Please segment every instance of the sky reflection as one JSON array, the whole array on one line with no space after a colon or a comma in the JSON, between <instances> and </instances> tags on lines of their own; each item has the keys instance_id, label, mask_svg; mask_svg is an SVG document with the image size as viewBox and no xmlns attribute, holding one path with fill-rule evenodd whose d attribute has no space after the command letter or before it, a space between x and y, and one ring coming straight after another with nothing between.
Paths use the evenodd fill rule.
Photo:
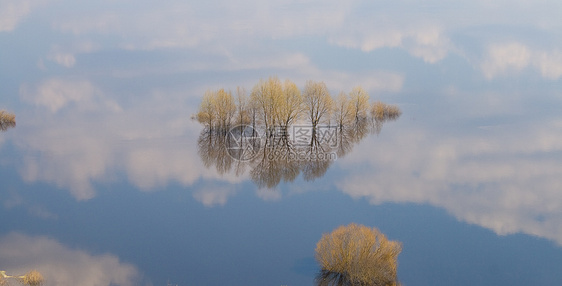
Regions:
<instances>
[{"instance_id":1,"label":"sky reflection","mask_svg":"<svg viewBox=\"0 0 562 286\"><path fill-rule=\"evenodd\" d=\"M164 4L145 1L0 0L0 108L17 114L17 126L0 132L0 210L13 220L0 232L0 261L13 249L19 250L3 270L26 272L28 267L52 267L42 261L58 261L63 269L52 269L73 284L132 285L144 270L161 282L164 276L220 286L225 281L212 277L209 265L229 266L219 250L211 251L212 244L249 249L243 240L261 241L234 230L239 226L260 237L281 238L278 256L284 266L310 259L306 251L326 231L362 218L365 225L385 224L390 237L404 242L405 282L433 285L431 269L417 272L415 262L423 265L424 246L413 241L428 234L406 222L412 218L431 217L435 222L416 221L443 230L456 231L467 223L500 235L520 233L562 244L562 168L562 129L560 79L562 75L562 4L555 1L422 1L316 1L168 1ZM310 183L303 174L284 174L291 179L255 186L251 167L239 172L220 170L202 160L197 141L203 127L191 119L206 90L242 86L248 90L260 79L273 75L292 79L302 89L306 80L324 81L333 95L359 85L369 92L371 99L399 105L403 112L399 120L385 124L380 134L371 134L355 144ZM207 253L197 250L200 243L213 255L203 263L174 257L175 261L201 271L201 277L188 277L179 266L150 271L160 265L150 258L175 254L141 226L138 215L151 222L187 257L204 257ZM509 252L538 243L512 234L488 243L489 249L509 240L505 253L492 252L506 259ZM129 227L143 240L128 248L124 232ZM120 221L108 229L109 217L93 221L109 207ZM441 284L457 284L459 277L476 282L451 270ZM529 274L539 281L560 284L557 275L546 275ZM466 261L467 273L481 273L477 259ZM232 252L229 261L251 266L240 252ZM293 272L271 275L301 282L305 280ZM540 254L557 253L559 247L540 244ZM469 228L476 241L493 240L490 236ZM251 257L274 264L276 259L255 251ZM433 215L434 209L446 211L458 224L452 227L443 214ZM508 263L499 263L506 272L526 272ZM96 269L106 277L88 276L83 269ZM213 234L227 237L236 232L237 241L225 242ZM254 283L284 283L259 276ZM337 208L333 213L322 212L321 203ZM276 229L264 222L272 218L282 228ZM155 252L136 256L142 246ZM84 274L87 279L78 281L71 270ZM509 279L503 276L491 281L505 285ZM52 249L50 253L40 252L34 245ZM34 265L29 256L41 257ZM262 220L243 225L258 216ZM116 257L125 257L131 264L122 262ZM252 266L241 271L249 276ZM264 225L273 233L263 234ZM129 200L141 200L128 207ZM85 228L91 236L79 234ZM226 218L234 227L223 225ZM171 229L180 224L185 230ZM258 250L268 252L267 244Z\"/></svg>"},{"instance_id":2,"label":"sky reflection","mask_svg":"<svg viewBox=\"0 0 562 286\"><path fill-rule=\"evenodd\" d=\"M548 238L562 244L562 238L558 230L561 222L559 185L562 171L558 166L562 138L554 134L560 131L560 121L544 123L538 129L536 125L525 126L515 124L503 126L486 126L471 134L439 137L435 141L434 134L413 130L392 132L394 136L376 143L378 147L374 152L367 147L356 153L363 155L344 159L342 163L351 175L336 184L346 193L354 197L367 197L371 203L378 204L386 202L404 202L427 203L444 208L461 220L487 227L499 234L522 232ZM395 148L396 142L401 142L402 148ZM379 170L374 173L364 170Z\"/></svg>"}]
</instances>

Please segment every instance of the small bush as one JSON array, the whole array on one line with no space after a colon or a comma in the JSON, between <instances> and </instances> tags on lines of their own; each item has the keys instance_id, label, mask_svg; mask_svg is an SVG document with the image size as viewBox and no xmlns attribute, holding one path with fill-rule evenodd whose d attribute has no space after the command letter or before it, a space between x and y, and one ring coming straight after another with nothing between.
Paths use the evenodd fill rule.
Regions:
<instances>
[{"instance_id":1,"label":"small bush","mask_svg":"<svg viewBox=\"0 0 562 286\"><path fill-rule=\"evenodd\" d=\"M4 131L8 129L8 128L15 127L16 123L14 114L3 110L0 110L0 131Z\"/></svg>"},{"instance_id":2,"label":"small bush","mask_svg":"<svg viewBox=\"0 0 562 286\"><path fill-rule=\"evenodd\" d=\"M397 258L402 249L401 243L394 241L390 241L377 229L355 224L351 224L347 226L341 226L336 229L330 234L324 234L317 244L316 251L316 258L322 269L317 279L318 285L397 285Z\"/></svg>"},{"instance_id":3,"label":"small bush","mask_svg":"<svg viewBox=\"0 0 562 286\"><path fill-rule=\"evenodd\" d=\"M388 105L382 102L378 101L372 104L371 109L371 115L376 121L380 121L393 120L397 119L401 114L402 113L399 107L395 105Z\"/></svg>"},{"instance_id":4,"label":"small bush","mask_svg":"<svg viewBox=\"0 0 562 286\"><path fill-rule=\"evenodd\" d=\"M385 116L386 103L385 105L383 102L377 101L372 104L371 111L371 116L376 120L384 120Z\"/></svg>"}]
</instances>

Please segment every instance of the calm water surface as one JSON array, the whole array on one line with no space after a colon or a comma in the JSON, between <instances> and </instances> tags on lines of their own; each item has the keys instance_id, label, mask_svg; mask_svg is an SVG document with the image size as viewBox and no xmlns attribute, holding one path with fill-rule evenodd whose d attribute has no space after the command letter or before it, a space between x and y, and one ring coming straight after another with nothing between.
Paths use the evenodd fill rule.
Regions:
<instances>
[{"instance_id":1,"label":"calm water surface","mask_svg":"<svg viewBox=\"0 0 562 286\"><path fill-rule=\"evenodd\" d=\"M391 239L403 242L397 275L404 285L562 285L562 35L558 1L504 3L427 1L420 3L376 1L269 1L222 1L200 2L170 1L163 4L147 1L0 1L0 108L16 113L17 126L0 133L0 269L16 275L37 268L52 285L312 285L319 269L313 251L322 234L352 222L378 228ZM207 89L244 87L249 91L258 80L273 75L294 81L302 89L307 80L324 80L333 96L361 85L373 99L400 106L403 116L350 145L345 154L319 170L309 168L298 173L260 181L251 167L220 167L221 156L206 156L199 138L204 126L191 119Z\"/></svg>"}]
</instances>

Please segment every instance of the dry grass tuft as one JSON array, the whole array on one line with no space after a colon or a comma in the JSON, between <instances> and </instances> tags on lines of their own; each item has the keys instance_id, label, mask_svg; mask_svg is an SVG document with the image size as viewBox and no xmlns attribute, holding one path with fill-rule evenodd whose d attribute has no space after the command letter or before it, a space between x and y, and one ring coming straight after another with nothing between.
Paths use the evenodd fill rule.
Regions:
<instances>
[{"instance_id":1,"label":"dry grass tuft","mask_svg":"<svg viewBox=\"0 0 562 286\"><path fill-rule=\"evenodd\" d=\"M402 249L401 243L394 241L390 241L377 229L355 224L351 224L347 226L341 226L336 229L330 234L324 234L317 244L316 251L316 258L322 268L321 273L318 278L318 285L324 285L339 284L344 280L346 285L397 285L397 258Z\"/></svg>"},{"instance_id":2,"label":"dry grass tuft","mask_svg":"<svg viewBox=\"0 0 562 286\"><path fill-rule=\"evenodd\" d=\"M15 127L16 123L14 114L3 110L0 110L0 131L4 131L8 129L9 128Z\"/></svg>"},{"instance_id":3,"label":"dry grass tuft","mask_svg":"<svg viewBox=\"0 0 562 286\"><path fill-rule=\"evenodd\" d=\"M35 270L31 270L22 277L21 276L21 281L24 285L37 286L42 285L45 281L41 273Z\"/></svg>"}]
</instances>

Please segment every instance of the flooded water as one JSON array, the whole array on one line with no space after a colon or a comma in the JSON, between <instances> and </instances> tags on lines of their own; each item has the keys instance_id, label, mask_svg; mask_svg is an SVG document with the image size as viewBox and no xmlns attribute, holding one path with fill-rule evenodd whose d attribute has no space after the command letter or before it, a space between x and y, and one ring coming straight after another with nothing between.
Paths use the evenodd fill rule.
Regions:
<instances>
[{"instance_id":1,"label":"flooded water","mask_svg":"<svg viewBox=\"0 0 562 286\"><path fill-rule=\"evenodd\" d=\"M512 2L504 3L426 1L422 3L371 1L269 1L153 2L107 1L0 1L0 109L16 114L16 125L2 124L0 138L0 270L18 276L36 268L50 285L313 285L321 268L315 260L315 248L322 235L340 226L355 223L377 228L389 238L402 243L397 272L401 285L558 285L562 283L562 38L559 2ZM323 81L333 97L361 85L372 100L396 105L403 111L399 118L343 130L330 127L321 131L335 139L299 147L283 141L261 141L251 159L224 147L225 138L207 133L204 125L193 119L206 90L245 88L249 94L256 83L271 76L292 80L302 90L308 80Z\"/></svg>"}]
</instances>

